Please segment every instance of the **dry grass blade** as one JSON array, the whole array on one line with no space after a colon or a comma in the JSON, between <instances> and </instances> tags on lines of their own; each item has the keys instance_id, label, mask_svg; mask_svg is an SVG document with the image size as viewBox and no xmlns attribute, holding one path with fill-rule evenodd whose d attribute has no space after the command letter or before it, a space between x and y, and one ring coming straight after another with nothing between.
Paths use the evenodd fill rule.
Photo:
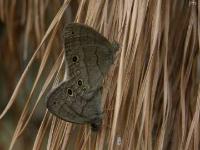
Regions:
<instances>
[{"instance_id":1,"label":"dry grass blade","mask_svg":"<svg viewBox=\"0 0 200 150\"><path fill-rule=\"evenodd\" d=\"M33 150L37 150L41 149L42 142L44 139L45 133L47 130L47 128L50 122L51 118L52 117L47 118L47 110L44 116L43 120L40 127L38 131L38 133L35 139L33 147Z\"/></svg>"},{"instance_id":2,"label":"dry grass blade","mask_svg":"<svg viewBox=\"0 0 200 150\"><path fill-rule=\"evenodd\" d=\"M192 135L195 139L195 134L198 134L199 128L198 123L199 125L200 119L200 86L199 84L198 93L197 102L195 111L191 124L188 134L187 141L186 139L186 144L184 145L186 145L184 149L187 150L189 150L191 139L192 141ZM198 150L199 145L198 141L194 143L194 150Z\"/></svg>"},{"instance_id":3,"label":"dry grass blade","mask_svg":"<svg viewBox=\"0 0 200 150\"><path fill-rule=\"evenodd\" d=\"M122 90L123 76L124 70L123 66L124 62L124 57L125 53L123 48L121 53L120 60L119 73L118 77L117 92L115 106L114 116L112 126L111 134L110 147L111 145L110 149L113 149L113 147L116 131L117 121L121 105L122 95Z\"/></svg>"}]
</instances>

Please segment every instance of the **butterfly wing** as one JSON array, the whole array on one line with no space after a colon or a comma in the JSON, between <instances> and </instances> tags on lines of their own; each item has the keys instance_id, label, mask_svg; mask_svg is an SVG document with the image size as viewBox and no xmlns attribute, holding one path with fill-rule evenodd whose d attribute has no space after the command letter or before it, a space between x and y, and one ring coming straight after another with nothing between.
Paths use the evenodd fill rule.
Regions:
<instances>
[{"instance_id":1,"label":"butterfly wing","mask_svg":"<svg viewBox=\"0 0 200 150\"><path fill-rule=\"evenodd\" d=\"M113 62L113 57L116 51L117 47L112 44L104 37L93 29L87 26L76 23L72 23L74 24L70 24L65 27L64 35L65 49L65 53L67 64L68 73L69 77L74 78L72 77L77 76L77 73L81 73L82 78L83 77L88 77L85 79L91 86L97 84L98 85L102 83L102 80L105 75Z\"/></svg>"},{"instance_id":2,"label":"butterfly wing","mask_svg":"<svg viewBox=\"0 0 200 150\"><path fill-rule=\"evenodd\" d=\"M101 90L99 89L95 89L89 90L77 85L74 81L70 80L69 81L65 81L63 82L50 92L48 96L47 95L47 100L46 104L49 111L53 114L66 121L71 122L78 123L82 123L91 122L94 118L98 118L98 117L101 113L100 103L101 97Z\"/></svg>"},{"instance_id":3,"label":"butterfly wing","mask_svg":"<svg viewBox=\"0 0 200 150\"><path fill-rule=\"evenodd\" d=\"M50 112L63 120L70 122L77 123L84 123L89 122L89 119L81 115L80 111L82 108L81 104L82 100L78 99L77 100L78 96L74 94L75 91L73 91L73 93L73 95L69 95L69 91L67 90L73 90L73 88L74 87L70 86L72 84L71 81L64 81L54 89L48 94L47 99L46 105L48 109ZM77 105L74 105L75 104Z\"/></svg>"}]
</instances>

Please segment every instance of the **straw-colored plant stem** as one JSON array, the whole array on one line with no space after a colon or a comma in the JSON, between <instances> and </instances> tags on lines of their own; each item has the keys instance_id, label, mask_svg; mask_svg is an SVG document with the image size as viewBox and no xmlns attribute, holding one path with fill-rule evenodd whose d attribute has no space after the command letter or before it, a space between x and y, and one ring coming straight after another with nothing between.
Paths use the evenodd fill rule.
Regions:
<instances>
[{"instance_id":1,"label":"straw-colored plant stem","mask_svg":"<svg viewBox=\"0 0 200 150\"><path fill-rule=\"evenodd\" d=\"M18 95L24 90L23 87L36 60L40 63L37 74L25 100L23 108L10 145L8 149L14 149L14 145L18 142L19 137L23 137L26 132L27 127L31 122L36 113L37 108L45 101L45 97L50 88L55 86L66 77L64 74L65 70L63 52L63 42L60 38L63 30L63 25L69 22L77 22L87 24L103 34L111 41L117 41L120 45L115 61L104 81L104 86L102 98L103 120L103 124L101 130L96 133L92 133L88 125L78 125L69 123L61 120L52 115L46 110L44 116L34 140L32 141L34 150L45 148L50 149L72 149L103 150L107 149L112 150L124 149L129 150L200 150L200 65L199 56L200 34L200 0L183 1L177 0L81 0L74 1L66 0L61 4L57 1L39 0L20 1L22 2L0 0L0 18L6 25L8 41L8 49L15 51L20 47L12 35L16 34L15 27L16 21L25 27L20 34L25 35L20 37L23 44L23 57L28 58L29 50L31 43L35 49L31 58L20 78L6 107L0 115L2 121L8 111L17 99ZM44 83L43 86L39 86L40 81ZM18 13L18 18L14 15ZM19 6L23 8L20 11ZM48 65L52 66L47 68Z\"/></svg>"}]
</instances>

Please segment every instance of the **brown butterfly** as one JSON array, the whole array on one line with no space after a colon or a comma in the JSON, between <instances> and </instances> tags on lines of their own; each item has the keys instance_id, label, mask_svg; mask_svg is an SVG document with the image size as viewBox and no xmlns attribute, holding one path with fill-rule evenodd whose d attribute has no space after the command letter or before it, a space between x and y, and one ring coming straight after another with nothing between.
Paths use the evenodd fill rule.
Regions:
<instances>
[{"instance_id":1,"label":"brown butterfly","mask_svg":"<svg viewBox=\"0 0 200 150\"><path fill-rule=\"evenodd\" d=\"M114 56L118 48L118 44L115 43L111 44L107 39L90 27L77 23L73 23L67 25L64 30L65 60L66 58L66 69L68 72L69 80L61 82L59 85L48 94L46 106L51 113L64 120L70 122L82 124L85 123L90 123L93 131L97 131L100 127L102 122L101 97L102 93L102 83L103 79L107 73L114 60Z\"/></svg>"}]
</instances>

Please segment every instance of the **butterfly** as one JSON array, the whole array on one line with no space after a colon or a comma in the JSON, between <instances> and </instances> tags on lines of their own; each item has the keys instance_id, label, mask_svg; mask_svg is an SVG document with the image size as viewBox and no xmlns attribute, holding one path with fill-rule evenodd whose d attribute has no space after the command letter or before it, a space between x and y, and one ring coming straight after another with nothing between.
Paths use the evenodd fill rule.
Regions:
<instances>
[{"instance_id":1,"label":"butterfly","mask_svg":"<svg viewBox=\"0 0 200 150\"><path fill-rule=\"evenodd\" d=\"M47 96L46 106L51 113L63 120L74 123L82 124L87 123L91 124L91 129L96 132L101 127L102 121L101 99L102 95L102 83L104 78L114 61L116 51L118 50L118 44L115 42L111 43L103 36L92 28L88 26L82 24L76 23L72 23L67 25L64 29L64 38L65 60L66 69L69 79L60 83L57 87L51 90Z\"/></svg>"}]
</instances>

